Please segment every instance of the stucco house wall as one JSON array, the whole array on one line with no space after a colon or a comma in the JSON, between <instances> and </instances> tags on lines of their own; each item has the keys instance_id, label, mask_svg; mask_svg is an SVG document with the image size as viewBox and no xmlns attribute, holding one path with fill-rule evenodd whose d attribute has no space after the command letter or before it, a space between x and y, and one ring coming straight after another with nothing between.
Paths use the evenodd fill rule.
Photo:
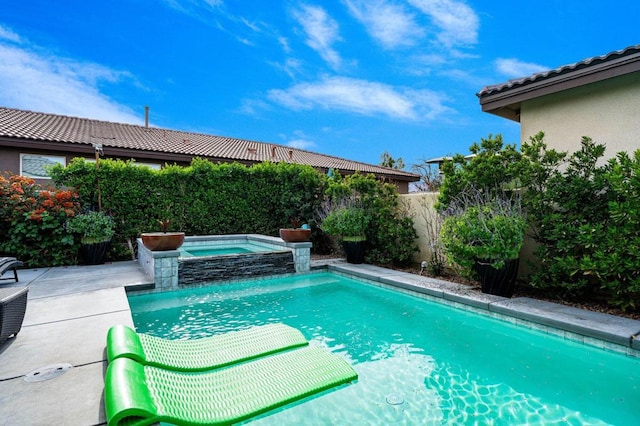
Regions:
<instances>
[{"instance_id":1,"label":"stucco house wall","mask_svg":"<svg viewBox=\"0 0 640 426\"><path fill-rule=\"evenodd\" d=\"M632 152L640 147L640 72L626 75L525 101L521 105L521 140L525 141L540 131L545 132L545 140L549 147L561 151L575 152L580 146L580 142L583 136L589 136L597 143L606 144L605 158L610 158L620 151Z\"/></svg>"}]
</instances>

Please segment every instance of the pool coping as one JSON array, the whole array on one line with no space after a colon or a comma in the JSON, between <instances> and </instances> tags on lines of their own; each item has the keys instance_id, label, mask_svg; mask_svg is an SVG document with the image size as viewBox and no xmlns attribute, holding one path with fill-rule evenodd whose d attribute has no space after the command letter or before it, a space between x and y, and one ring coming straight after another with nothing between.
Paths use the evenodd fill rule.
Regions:
<instances>
[{"instance_id":1,"label":"pool coping","mask_svg":"<svg viewBox=\"0 0 640 426\"><path fill-rule=\"evenodd\" d=\"M314 270L326 269L332 271L422 294L455 306L469 308L478 312L501 318L527 327L558 335L590 345L640 358L640 321L525 297L508 298L480 293L471 286L365 264L356 265L346 263L330 262L322 266L318 265Z\"/></svg>"}]
</instances>

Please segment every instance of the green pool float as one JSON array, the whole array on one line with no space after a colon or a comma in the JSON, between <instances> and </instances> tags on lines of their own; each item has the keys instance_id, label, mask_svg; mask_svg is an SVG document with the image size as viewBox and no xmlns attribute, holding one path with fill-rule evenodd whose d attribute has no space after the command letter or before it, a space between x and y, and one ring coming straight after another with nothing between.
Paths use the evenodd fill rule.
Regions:
<instances>
[{"instance_id":1,"label":"green pool float","mask_svg":"<svg viewBox=\"0 0 640 426\"><path fill-rule=\"evenodd\" d=\"M111 327L107 336L107 358L111 362L118 358L130 358L142 364L156 366L166 369L182 371L204 371L229 365L309 344L299 330L281 323L275 323L200 339L184 340L170 340L136 332L128 326L120 325Z\"/></svg>"},{"instance_id":2,"label":"green pool float","mask_svg":"<svg viewBox=\"0 0 640 426\"><path fill-rule=\"evenodd\" d=\"M108 426L143 425L164 422L180 425L226 425L246 420L287 404L357 379L357 374L345 360L338 356L316 347L309 346L272 355L248 362L207 372L191 373L167 370L152 366L147 366L128 358L117 358L109 364L105 379L105 404Z\"/></svg>"}]
</instances>

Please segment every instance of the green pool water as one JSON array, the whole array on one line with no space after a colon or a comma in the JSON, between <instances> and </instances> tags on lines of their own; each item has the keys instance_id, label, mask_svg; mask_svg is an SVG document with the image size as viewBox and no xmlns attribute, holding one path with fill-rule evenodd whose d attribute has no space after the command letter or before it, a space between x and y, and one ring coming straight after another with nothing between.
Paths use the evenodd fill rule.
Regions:
<instances>
[{"instance_id":1,"label":"green pool water","mask_svg":"<svg viewBox=\"0 0 640 426\"><path fill-rule=\"evenodd\" d=\"M129 301L137 331L174 339L198 338L273 322L282 322L297 328L314 344L341 355L352 364L360 376L357 382L253 420L251 424L278 425L380 425L395 424L420 425L463 424L496 425L531 424L586 425L610 424L625 425L638 424L640 401L640 360L577 343L404 293L329 273L306 275L156 294L130 296Z\"/></svg>"}]
</instances>

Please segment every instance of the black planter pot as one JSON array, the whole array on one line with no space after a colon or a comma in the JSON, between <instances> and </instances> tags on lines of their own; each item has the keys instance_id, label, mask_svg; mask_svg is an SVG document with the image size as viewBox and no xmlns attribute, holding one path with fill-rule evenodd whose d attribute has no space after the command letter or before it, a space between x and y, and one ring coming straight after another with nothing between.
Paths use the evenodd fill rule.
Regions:
<instances>
[{"instance_id":1,"label":"black planter pot","mask_svg":"<svg viewBox=\"0 0 640 426\"><path fill-rule=\"evenodd\" d=\"M91 243L83 243L80 248L80 251L84 261L84 264L91 265L95 265L104 264L105 262L106 253L109 247L111 241L101 241L103 242Z\"/></svg>"},{"instance_id":2,"label":"black planter pot","mask_svg":"<svg viewBox=\"0 0 640 426\"><path fill-rule=\"evenodd\" d=\"M477 259L474 268L482 287L482 292L485 293L510 298L514 292L519 263L519 259L506 259L502 268L494 268L491 264L491 259Z\"/></svg>"},{"instance_id":3,"label":"black planter pot","mask_svg":"<svg viewBox=\"0 0 640 426\"><path fill-rule=\"evenodd\" d=\"M348 263L356 264L360 264L364 262L365 247L366 241L343 241L342 244L346 255L346 259Z\"/></svg>"}]
</instances>

